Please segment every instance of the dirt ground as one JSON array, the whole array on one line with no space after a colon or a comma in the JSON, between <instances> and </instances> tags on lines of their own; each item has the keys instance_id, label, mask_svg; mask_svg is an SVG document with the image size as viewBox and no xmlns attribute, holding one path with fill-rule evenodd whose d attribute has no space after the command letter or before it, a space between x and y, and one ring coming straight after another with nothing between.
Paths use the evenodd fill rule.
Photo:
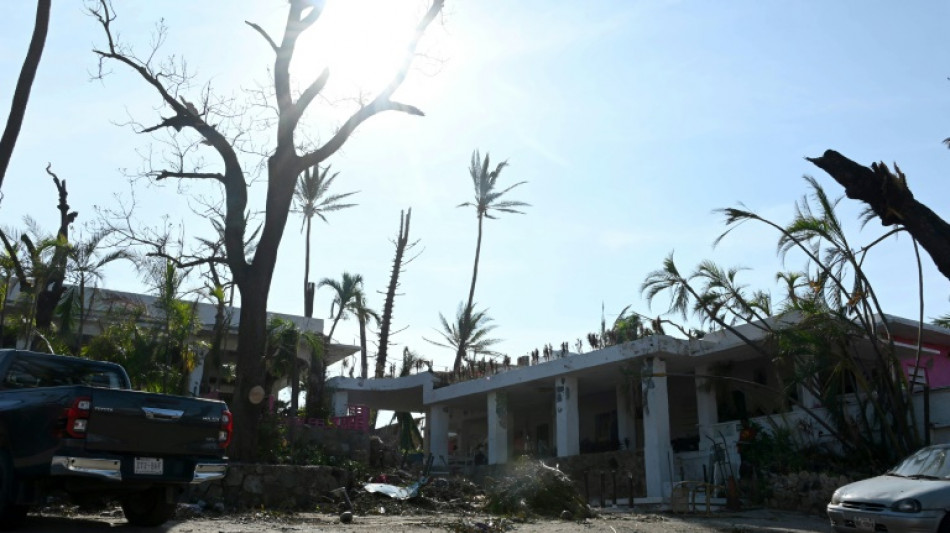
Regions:
<instances>
[{"instance_id":1,"label":"dirt ground","mask_svg":"<svg viewBox=\"0 0 950 533\"><path fill-rule=\"evenodd\" d=\"M59 533L65 531L87 533L105 532L120 533L154 532L171 533L285 533L322 531L380 533L449 531L459 533L493 532L510 531L514 533L563 533L572 532L649 533L672 532L696 533L707 532L784 532L797 533L830 531L827 521L818 517L766 510L755 510L732 513L715 513L708 517L701 515L680 515L646 512L604 512L595 518L582 521L539 520L522 523L494 517L461 513L434 513L406 516L399 516L374 514L354 517L351 524L341 524L337 515L304 513L288 514L257 513L220 516L199 516L171 521L161 528L137 528L128 525L118 509L95 514L33 514L20 531L34 533Z\"/></svg>"}]
</instances>

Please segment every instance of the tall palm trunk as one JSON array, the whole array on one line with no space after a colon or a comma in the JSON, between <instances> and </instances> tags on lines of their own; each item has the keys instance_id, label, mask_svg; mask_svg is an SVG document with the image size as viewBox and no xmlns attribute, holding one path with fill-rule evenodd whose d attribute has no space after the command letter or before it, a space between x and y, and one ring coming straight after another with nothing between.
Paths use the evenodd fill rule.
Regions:
<instances>
[{"instance_id":1,"label":"tall palm trunk","mask_svg":"<svg viewBox=\"0 0 950 533\"><path fill-rule=\"evenodd\" d=\"M0 302L0 346L6 347L4 336L5 336L5 324L7 309L7 305L12 284L12 273L6 276L4 281L3 302Z\"/></svg>"},{"instance_id":2,"label":"tall palm trunk","mask_svg":"<svg viewBox=\"0 0 950 533\"><path fill-rule=\"evenodd\" d=\"M308 217L306 221L305 254L304 288L305 310L305 317L311 318L313 314L314 291L309 280L310 261L311 247L311 224L312 218Z\"/></svg>"},{"instance_id":3,"label":"tall palm trunk","mask_svg":"<svg viewBox=\"0 0 950 533\"><path fill-rule=\"evenodd\" d=\"M367 344L366 329L366 316L362 314L358 314L361 352L361 372L360 376L364 379L368 377Z\"/></svg>"},{"instance_id":4,"label":"tall palm trunk","mask_svg":"<svg viewBox=\"0 0 950 533\"><path fill-rule=\"evenodd\" d=\"M476 251L474 262L472 278L467 304L466 312L470 317L471 310L473 305L474 293L478 272L478 268L480 257L480 252L483 230L483 221L484 215L480 213L478 217L478 229Z\"/></svg>"},{"instance_id":5,"label":"tall palm trunk","mask_svg":"<svg viewBox=\"0 0 950 533\"><path fill-rule=\"evenodd\" d=\"M306 222L305 245L304 295L304 316L312 319L313 309L314 292L309 281L310 260L311 248L310 242L311 238L311 217L307 217ZM298 416L299 410L299 401L300 363L299 358L295 355L290 368L291 378L291 415L295 420ZM296 430L296 420L290 426L290 441L295 444ZM314 362L307 366L312 369Z\"/></svg>"},{"instance_id":6,"label":"tall palm trunk","mask_svg":"<svg viewBox=\"0 0 950 533\"><path fill-rule=\"evenodd\" d=\"M316 418L322 413L323 407L323 397L327 366L325 361L329 354L332 338L338 323L342 318L345 309L342 305L339 311L334 318L329 334L324 340L324 353L321 361L315 361L311 365L308 377L308 391L306 404L307 418Z\"/></svg>"},{"instance_id":7,"label":"tall palm trunk","mask_svg":"<svg viewBox=\"0 0 950 533\"><path fill-rule=\"evenodd\" d=\"M483 213L480 212L478 216L478 229L476 249L472 278L467 304L464 311L465 315L463 324L466 331L460 331L460 336L466 341L470 331L471 316L473 305L474 293L478 272L478 268L483 230ZM454 372L459 373L465 353L467 342L460 342L455 361L454 368Z\"/></svg>"}]
</instances>

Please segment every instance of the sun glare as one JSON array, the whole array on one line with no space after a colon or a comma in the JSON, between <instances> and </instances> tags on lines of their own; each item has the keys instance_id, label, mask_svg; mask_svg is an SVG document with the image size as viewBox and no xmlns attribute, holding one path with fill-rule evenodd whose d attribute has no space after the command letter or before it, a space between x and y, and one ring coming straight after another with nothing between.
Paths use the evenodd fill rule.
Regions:
<instances>
[{"instance_id":1,"label":"sun glare","mask_svg":"<svg viewBox=\"0 0 950 533\"><path fill-rule=\"evenodd\" d=\"M330 69L329 88L335 93L341 91L350 95L356 92L373 93L385 86L399 67L418 20L426 6L415 1L373 0L332 0L327 2L319 21L299 39L293 66L294 73L299 83L307 83L325 67Z\"/></svg>"}]
</instances>

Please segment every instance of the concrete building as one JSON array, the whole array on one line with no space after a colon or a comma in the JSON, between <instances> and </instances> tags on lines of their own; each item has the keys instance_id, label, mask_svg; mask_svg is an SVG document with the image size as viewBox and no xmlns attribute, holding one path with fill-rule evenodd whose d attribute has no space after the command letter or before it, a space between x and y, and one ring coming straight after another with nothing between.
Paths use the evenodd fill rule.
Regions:
<instances>
[{"instance_id":1,"label":"concrete building","mask_svg":"<svg viewBox=\"0 0 950 533\"><path fill-rule=\"evenodd\" d=\"M426 448L443 466L470 464L475 454L486 453L488 464L504 464L516 456L559 457L626 449L642 458L647 502L667 499L674 482L718 475L709 457L718 449L721 463L739 465L736 449L742 418L765 426L775 423L812 432L802 438L820 440L829 438L813 425L805 409L824 415L819 401L802 388L792 393L795 407L782 397L781 373L775 364L732 334L719 332L695 341L657 335L586 353L567 353L533 365L523 364L484 377L455 383L444 383L442 377L430 371L402 378L368 379L332 378L327 385L334 391L333 404L337 414L344 414L348 405L360 404L375 408L426 413ZM925 325L918 383L928 384L935 399L950 392L950 330ZM912 370L916 357L917 322L888 316L889 327L903 365ZM929 431L937 439L950 440L950 402L934 400ZM761 330L751 325L742 326L739 332L752 339L762 338Z\"/></svg>"}]
</instances>

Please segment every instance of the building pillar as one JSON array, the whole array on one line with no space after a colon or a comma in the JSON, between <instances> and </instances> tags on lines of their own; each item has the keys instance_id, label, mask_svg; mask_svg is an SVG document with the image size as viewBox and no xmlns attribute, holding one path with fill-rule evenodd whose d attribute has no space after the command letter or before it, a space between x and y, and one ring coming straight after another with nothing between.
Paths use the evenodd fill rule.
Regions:
<instances>
[{"instance_id":1,"label":"building pillar","mask_svg":"<svg viewBox=\"0 0 950 533\"><path fill-rule=\"evenodd\" d=\"M800 399L800 404L806 408L812 409L821 407L821 402L819 398L813 394L809 387L817 388L816 383L818 382L817 377L811 376L805 379L805 384L801 384L797 385ZM793 407L795 408L802 409L798 405Z\"/></svg>"},{"instance_id":2,"label":"building pillar","mask_svg":"<svg viewBox=\"0 0 950 533\"><path fill-rule=\"evenodd\" d=\"M667 498L671 493L671 471L673 460L670 441L669 403L665 361L658 358L651 357L644 359L642 376L643 406L644 464L647 498Z\"/></svg>"},{"instance_id":3,"label":"building pillar","mask_svg":"<svg viewBox=\"0 0 950 533\"><path fill-rule=\"evenodd\" d=\"M449 455L461 455L463 456L468 455L464 452L465 448L463 446L466 441L463 436L464 423L465 421L460 410L455 410L454 413L450 411L449 416L450 420L455 419L455 428L456 436L454 449L449 449Z\"/></svg>"},{"instance_id":4,"label":"building pillar","mask_svg":"<svg viewBox=\"0 0 950 533\"><path fill-rule=\"evenodd\" d=\"M508 459L508 448L510 419L508 409L508 396L506 392L500 391L493 391L488 393L488 464L505 464Z\"/></svg>"},{"instance_id":5,"label":"building pillar","mask_svg":"<svg viewBox=\"0 0 950 533\"><path fill-rule=\"evenodd\" d=\"M348 411L348 391L334 391L332 397L332 410L333 416L341 417L342 416L346 416Z\"/></svg>"},{"instance_id":6,"label":"building pillar","mask_svg":"<svg viewBox=\"0 0 950 533\"><path fill-rule=\"evenodd\" d=\"M637 448L637 423L632 394L634 393L628 383L616 385L617 419L618 438L621 448L625 450Z\"/></svg>"},{"instance_id":7,"label":"building pillar","mask_svg":"<svg viewBox=\"0 0 950 533\"><path fill-rule=\"evenodd\" d=\"M579 455L579 419L577 379L573 377L560 377L555 379L556 454L560 457Z\"/></svg>"},{"instance_id":8,"label":"building pillar","mask_svg":"<svg viewBox=\"0 0 950 533\"><path fill-rule=\"evenodd\" d=\"M712 370L708 364L695 368L695 382L697 406L697 426L699 438L699 450L706 451L713 447L714 441L707 437L715 438L712 432L712 426L718 422L717 398L714 380L705 376L709 376Z\"/></svg>"},{"instance_id":9,"label":"building pillar","mask_svg":"<svg viewBox=\"0 0 950 533\"><path fill-rule=\"evenodd\" d=\"M426 424L425 433L425 448L434 458L434 464L440 466L447 465L449 456L448 450L449 418L449 410L447 406L435 405L429 408Z\"/></svg>"}]
</instances>

